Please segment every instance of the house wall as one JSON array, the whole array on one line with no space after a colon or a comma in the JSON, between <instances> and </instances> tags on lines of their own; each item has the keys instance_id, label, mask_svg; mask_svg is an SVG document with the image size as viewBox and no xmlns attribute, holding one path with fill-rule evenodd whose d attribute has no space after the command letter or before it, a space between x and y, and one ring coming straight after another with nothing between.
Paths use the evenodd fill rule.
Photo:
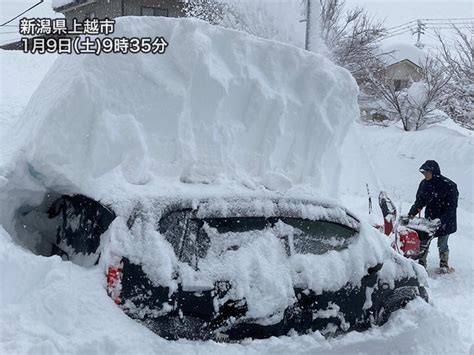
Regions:
<instances>
[{"instance_id":1,"label":"house wall","mask_svg":"<svg viewBox=\"0 0 474 355\"><path fill-rule=\"evenodd\" d=\"M121 15L122 0L97 0L96 2L81 6L73 8L64 12L63 13L68 23L71 24L73 18L77 19L77 20L82 22L85 18L89 17L88 15L93 12L95 13L95 17L100 18L113 18L117 17Z\"/></svg>"},{"instance_id":2,"label":"house wall","mask_svg":"<svg viewBox=\"0 0 474 355\"><path fill-rule=\"evenodd\" d=\"M142 16L142 7L150 7L168 10L168 17L183 17L183 13L182 8L184 3L180 1L172 0L124 0L124 16Z\"/></svg>"},{"instance_id":3,"label":"house wall","mask_svg":"<svg viewBox=\"0 0 474 355\"><path fill-rule=\"evenodd\" d=\"M182 7L184 3L176 0L97 0L96 2L85 5L79 6L63 12L63 13L69 25L74 17L79 21L83 21L90 13L94 12L96 18L115 18L121 16L141 16L141 6L167 9L169 17L183 17Z\"/></svg>"},{"instance_id":4,"label":"house wall","mask_svg":"<svg viewBox=\"0 0 474 355\"><path fill-rule=\"evenodd\" d=\"M393 85L396 87L397 85L394 81L402 81L400 89L402 89L410 85L410 81L418 81L422 79L422 76L419 71L419 67L418 67L408 60L404 60L402 61L391 65L386 68L385 75L387 79L392 80ZM372 102L359 99L360 114L362 120L381 121L388 119L384 115L379 112L377 112L377 108Z\"/></svg>"},{"instance_id":5,"label":"house wall","mask_svg":"<svg viewBox=\"0 0 474 355\"><path fill-rule=\"evenodd\" d=\"M417 67L408 61L404 60L404 61L397 63L387 67L386 72L387 77L393 80L403 80L410 79L414 81L420 81L421 77Z\"/></svg>"}]
</instances>

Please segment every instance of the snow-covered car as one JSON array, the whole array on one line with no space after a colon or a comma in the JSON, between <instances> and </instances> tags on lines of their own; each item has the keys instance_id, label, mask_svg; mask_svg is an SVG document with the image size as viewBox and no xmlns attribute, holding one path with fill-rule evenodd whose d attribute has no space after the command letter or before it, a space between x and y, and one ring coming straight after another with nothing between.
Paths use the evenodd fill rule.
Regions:
<instances>
[{"instance_id":1,"label":"snow-covered car","mask_svg":"<svg viewBox=\"0 0 474 355\"><path fill-rule=\"evenodd\" d=\"M260 196L209 196L204 198L178 197L161 197L145 203L138 202L127 219L115 216L113 209L81 195L61 196L48 209L49 218L55 221L56 239L52 252L77 261L86 257L102 265L107 276L107 292L126 313L164 338L235 340L246 338L263 338L297 332L319 331L326 336L353 330L361 330L386 322L390 314L418 296L428 300L418 265L394 252L378 232L362 225L350 212L337 204L271 194Z\"/></svg>"}]
</instances>

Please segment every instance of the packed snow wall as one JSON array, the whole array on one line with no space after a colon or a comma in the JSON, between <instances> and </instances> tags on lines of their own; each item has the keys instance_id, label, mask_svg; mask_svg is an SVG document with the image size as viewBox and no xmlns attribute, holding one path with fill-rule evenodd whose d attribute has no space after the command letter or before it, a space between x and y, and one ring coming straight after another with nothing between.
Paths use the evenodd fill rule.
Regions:
<instances>
[{"instance_id":1,"label":"packed snow wall","mask_svg":"<svg viewBox=\"0 0 474 355\"><path fill-rule=\"evenodd\" d=\"M238 181L279 186L279 178L294 185L307 184L334 198L337 193L337 179L340 171L339 150L349 124L358 114L356 84L350 74L324 57L290 46L207 24L199 20L137 17L126 17L117 20L114 37L164 37L169 44L165 54L140 54L64 55L59 57L36 91L15 128L16 134L12 143L21 154L0 169L4 180L0 198L28 185L30 190L45 190L79 192L98 198L129 190L136 186L158 186L161 178L185 182Z\"/></svg>"}]
</instances>

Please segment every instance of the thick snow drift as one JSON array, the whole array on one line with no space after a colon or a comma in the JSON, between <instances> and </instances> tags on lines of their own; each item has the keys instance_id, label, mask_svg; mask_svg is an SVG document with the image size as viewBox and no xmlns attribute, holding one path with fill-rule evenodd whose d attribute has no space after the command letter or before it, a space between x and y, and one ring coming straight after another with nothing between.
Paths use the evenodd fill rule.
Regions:
<instances>
[{"instance_id":1,"label":"thick snow drift","mask_svg":"<svg viewBox=\"0 0 474 355\"><path fill-rule=\"evenodd\" d=\"M122 191L125 185L151 184L157 176L188 182L210 182L216 179L228 178L239 181L267 181L272 187L276 179L288 184L308 183L329 194L335 194L339 169L339 149L349 124L357 115L357 86L348 72L321 56L293 47L209 25L201 21L188 19L146 18L130 18L118 19L114 36L162 36L170 43L165 55L73 55L60 57L33 96L17 128L28 135L22 139L30 172L48 188L91 192L99 179L114 182L107 193Z\"/></svg>"}]
</instances>

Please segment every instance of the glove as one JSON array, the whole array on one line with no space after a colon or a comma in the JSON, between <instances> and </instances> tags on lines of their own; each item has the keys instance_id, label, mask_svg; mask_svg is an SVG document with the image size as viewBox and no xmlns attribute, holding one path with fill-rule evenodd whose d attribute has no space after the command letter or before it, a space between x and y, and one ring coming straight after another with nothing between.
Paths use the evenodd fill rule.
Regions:
<instances>
[{"instance_id":1,"label":"glove","mask_svg":"<svg viewBox=\"0 0 474 355\"><path fill-rule=\"evenodd\" d=\"M400 221L401 225L406 225L410 222L408 221L414 217L410 217L409 215L407 216L400 216Z\"/></svg>"}]
</instances>

